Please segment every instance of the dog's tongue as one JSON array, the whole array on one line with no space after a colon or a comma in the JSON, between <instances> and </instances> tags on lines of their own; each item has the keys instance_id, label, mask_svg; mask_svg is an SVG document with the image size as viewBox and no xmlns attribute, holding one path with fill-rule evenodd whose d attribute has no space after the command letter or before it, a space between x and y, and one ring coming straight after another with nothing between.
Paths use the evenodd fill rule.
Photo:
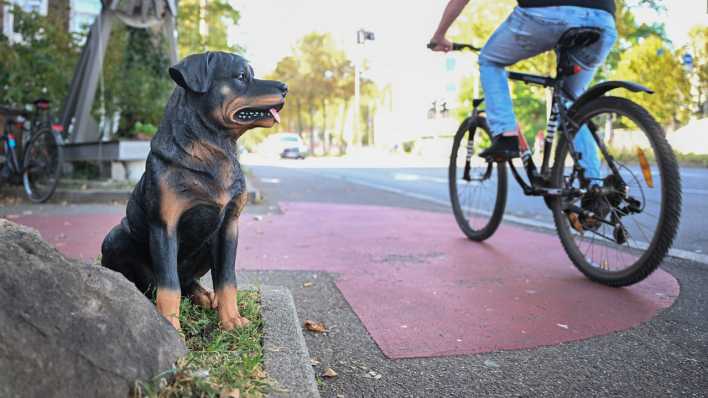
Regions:
<instances>
[{"instance_id":1,"label":"dog's tongue","mask_svg":"<svg viewBox=\"0 0 708 398\"><path fill-rule=\"evenodd\" d=\"M278 111L274 108L272 108L269 110L274 119L277 123L280 123L280 117Z\"/></svg>"}]
</instances>

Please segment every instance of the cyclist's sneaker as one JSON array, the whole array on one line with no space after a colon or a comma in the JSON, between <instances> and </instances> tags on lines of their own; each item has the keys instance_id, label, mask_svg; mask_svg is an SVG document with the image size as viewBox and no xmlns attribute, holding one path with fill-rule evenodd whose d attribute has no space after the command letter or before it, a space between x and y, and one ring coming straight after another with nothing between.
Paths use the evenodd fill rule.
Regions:
<instances>
[{"instance_id":1,"label":"cyclist's sneaker","mask_svg":"<svg viewBox=\"0 0 708 398\"><path fill-rule=\"evenodd\" d=\"M488 160L498 161L502 161L514 158L519 157L519 140L517 135L511 136L500 134L492 137L492 145L480 153L479 156Z\"/></svg>"}]
</instances>

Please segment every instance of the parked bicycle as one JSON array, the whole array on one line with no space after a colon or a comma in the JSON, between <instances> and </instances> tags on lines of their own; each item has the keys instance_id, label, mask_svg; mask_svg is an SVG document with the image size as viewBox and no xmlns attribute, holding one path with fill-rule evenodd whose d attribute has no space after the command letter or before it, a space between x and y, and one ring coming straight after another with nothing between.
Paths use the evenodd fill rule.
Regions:
<instances>
[{"instance_id":1,"label":"parked bicycle","mask_svg":"<svg viewBox=\"0 0 708 398\"><path fill-rule=\"evenodd\" d=\"M610 91L619 88L651 94L651 90L639 84L625 81L608 81L595 85L577 98L564 88L564 79L578 72L578 68L567 55L569 49L590 45L600 37L600 31L592 28L574 28L565 33L556 46L557 72L555 77L509 72L509 79L549 87L552 93L551 111L543 144L543 155L540 170L535 164L523 134L519 139L519 151L528 182L523 177L512 160L494 161L474 156L490 145L491 135L481 106L484 99L474 99L471 115L462 122L454 138L448 173L450 197L455 218L462 231L471 240L482 241L493 235L501 222L506 204L508 187L507 166L526 196L542 196L551 210L560 241L574 265L591 280L614 287L631 285L644 279L658 267L668 252L677 233L681 207L681 184L677 161L661 127L644 108L625 98L604 95ZM581 126L587 126L596 144L601 164L601 178L588 177L580 162L582 156L574 147L573 139ZM454 43L453 51L468 49L478 52L479 48L466 44ZM553 165L549 161L555 145Z\"/></svg>"},{"instance_id":2,"label":"parked bicycle","mask_svg":"<svg viewBox=\"0 0 708 398\"><path fill-rule=\"evenodd\" d=\"M55 192L61 173L61 166L63 161L62 138L63 127L59 124L52 124L48 100L40 99L33 102L33 111L29 112L24 110L0 107L0 113L5 119L1 137L3 152L0 160L5 160L1 168L5 179L15 183L21 179L28 198L33 202L38 203L46 202Z\"/></svg>"}]
</instances>

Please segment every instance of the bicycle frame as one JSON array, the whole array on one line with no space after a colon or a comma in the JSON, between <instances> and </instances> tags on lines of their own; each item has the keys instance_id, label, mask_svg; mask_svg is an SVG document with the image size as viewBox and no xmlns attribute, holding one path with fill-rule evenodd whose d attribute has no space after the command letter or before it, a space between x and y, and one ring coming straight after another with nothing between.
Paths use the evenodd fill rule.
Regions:
<instances>
[{"instance_id":1,"label":"bicycle frame","mask_svg":"<svg viewBox=\"0 0 708 398\"><path fill-rule=\"evenodd\" d=\"M514 178L522 188L525 195L550 197L565 196L581 196L587 192L587 181L584 176L584 169L579 163L581 155L575 148L573 141L575 134L580 127L572 119L572 113L578 106L615 88L621 87L636 91L652 92L648 89L635 83L627 82L605 82L593 87L579 98L568 91L564 84L565 78L574 74L579 71L577 66L561 61L558 65L556 77L552 77L518 72L508 72L509 80L521 81L527 84L534 84L552 88L552 94L551 113L548 120L543 146L543 156L540 171L533 160L529 147L523 135L519 136L521 157L522 163L528 177L529 183L524 180L510 158L508 162ZM550 162L552 147L555 136L559 129L561 134L565 135L569 148L569 152L574 164L573 175L578 177L582 183L580 188L561 189L551 186L551 166ZM619 171L602 139L597 134L597 127L590 121L587 126L614 175L621 179ZM476 117L484 110L478 109L484 99L474 99L472 118ZM565 104L573 104L570 108Z\"/></svg>"}]
</instances>

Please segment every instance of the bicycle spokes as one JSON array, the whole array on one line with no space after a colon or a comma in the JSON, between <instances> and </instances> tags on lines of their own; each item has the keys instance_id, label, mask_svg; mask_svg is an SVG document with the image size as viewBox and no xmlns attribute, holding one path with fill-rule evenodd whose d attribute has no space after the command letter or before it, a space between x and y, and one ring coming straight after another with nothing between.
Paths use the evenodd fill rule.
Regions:
<instances>
[{"instance_id":1,"label":"bicycle spokes","mask_svg":"<svg viewBox=\"0 0 708 398\"><path fill-rule=\"evenodd\" d=\"M657 158L653 144L634 120L620 113L597 113L588 122L593 125L595 134L605 146L607 155L596 146L594 151L585 151L579 161L585 177L584 181L569 169L565 182L579 188L585 188L587 192L578 197L566 200L564 207L578 248L589 263L602 270L609 272L618 272L632 266L652 242L659 223L662 201L661 191L662 177L656 164ZM572 163L570 155L564 160L569 167Z\"/></svg>"}]
</instances>

